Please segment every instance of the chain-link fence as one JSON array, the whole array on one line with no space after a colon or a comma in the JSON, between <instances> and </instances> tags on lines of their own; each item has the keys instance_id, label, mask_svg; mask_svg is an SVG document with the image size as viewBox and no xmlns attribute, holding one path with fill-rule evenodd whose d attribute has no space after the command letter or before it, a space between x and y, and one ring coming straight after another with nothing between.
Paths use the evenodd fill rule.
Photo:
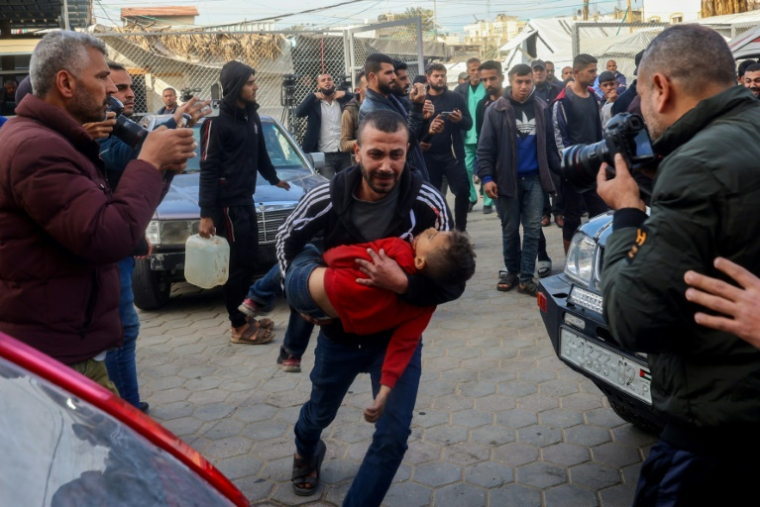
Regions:
<instances>
[{"instance_id":1,"label":"chain-link fence","mask_svg":"<svg viewBox=\"0 0 760 507\"><path fill-rule=\"evenodd\" d=\"M135 106L136 114L156 113L163 105L162 94L166 88L175 88L178 97L190 95L206 98L212 97L212 87L218 86L221 68L227 61L238 60L255 68L258 86L257 99L260 114L271 116L286 123L300 139L305 129L305 120L293 119L293 109L317 88L317 75L330 72L338 85L352 89L356 71L362 68L368 54L380 52L409 63L409 73L416 76L423 49L417 18L407 20L368 26L341 32L284 31L280 32L231 32L175 31L137 32L124 28L116 32L94 33L107 44L110 59L123 65L133 78L136 95ZM283 81L287 76L294 80L295 86L290 89L289 101ZM431 45L429 58L442 58L435 45Z\"/></svg>"},{"instance_id":2,"label":"chain-link fence","mask_svg":"<svg viewBox=\"0 0 760 507\"><path fill-rule=\"evenodd\" d=\"M592 55L599 60L600 72L604 70L604 66L608 60L615 60L619 72L626 76L632 77L635 67L635 55L647 47L652 40L661 32L670 25L666 23L652 23L648 22L634 23L577 23L573 25L573 56L584 53Z\"/></svg>"}]
</instances>

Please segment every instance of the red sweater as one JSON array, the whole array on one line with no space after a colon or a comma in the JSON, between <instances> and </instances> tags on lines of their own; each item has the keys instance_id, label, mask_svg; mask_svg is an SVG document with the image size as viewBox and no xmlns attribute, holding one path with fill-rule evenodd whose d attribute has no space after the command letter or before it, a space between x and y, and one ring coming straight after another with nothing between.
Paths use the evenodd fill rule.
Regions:
<instances>
[{"instance_id":1,"label":"red sweater","mask_svg":"<svg viewBox=\"0 0 760 507\"><path fill-rule=\"evenodd\" d=\"M394 259L407 274L415 274L413 249L409 243L397 237L381 239L373 242L332 248L325 253L323 257L328 267L325 277L325 288L328 299L336 310L346 332L363 335L394 329L386 353L382 370L381 383L392 388L407 366L436 307L419 307L401 301L396 294L388 290L372 287L367 287L356 283L356 278L367 278L359 269L355 261L359 258L371 261L366 249L370 248L377 252L382 248L389 257Z\"/></svg>"}]
</instances>

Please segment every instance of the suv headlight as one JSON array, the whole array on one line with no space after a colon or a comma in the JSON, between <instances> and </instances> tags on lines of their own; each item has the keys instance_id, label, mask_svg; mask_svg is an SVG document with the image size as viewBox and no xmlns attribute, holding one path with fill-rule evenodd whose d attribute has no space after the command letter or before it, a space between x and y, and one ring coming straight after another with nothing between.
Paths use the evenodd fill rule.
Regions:
<instances>
[{"instance_id":1,"label":"suv headlight","mask_svg":"<svg viewBox=\"0 0 760 507\"><path fill-rule=\"evenodd\" d=\"M578 283L586 287L591 285L594 268L595 253L597 248L597 243L590 237L585 234L579 232L574 235L568 250L567 259L565 269L565 274Z\"/></svg>"},{"instance_id":2,"label":"suv headlight","mask_svg":"<svg viewBox=\"0 0 760 507\"><path fill-rule=\"evenodd\" d=\"M172 246L184 246L188 237L198 232L199 228L199 220L169 220L165 221L155 220L150 222L146 231L146 235L148 239L153 245Z\"/></svg>"}]
</instances>

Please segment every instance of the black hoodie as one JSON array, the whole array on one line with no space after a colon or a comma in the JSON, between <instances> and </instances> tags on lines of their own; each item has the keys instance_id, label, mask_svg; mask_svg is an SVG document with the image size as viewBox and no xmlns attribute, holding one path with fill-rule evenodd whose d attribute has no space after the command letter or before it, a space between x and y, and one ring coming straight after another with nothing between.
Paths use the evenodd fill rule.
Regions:
<instances>
[{"instance_id":1,"label":"black hoodie","mask_svg":"<svg viewBox=\"0 0 760 507\"><path fill-rule=\"evenodd\" d=\"M262 126L257 110L259 106L254 102L249 103L244 107L239 107L237 103L242 87L255 72L252 68L237 61L230 61L222 69L220 79L224 93L218 117L209 119L204 122L201 135L201 167L199 197L202 218L212 218L214 209L230 206L253 205L253 196L256 186L256 170L274 186L280 181L266 149Z\"/></svg>"}]
</instances>

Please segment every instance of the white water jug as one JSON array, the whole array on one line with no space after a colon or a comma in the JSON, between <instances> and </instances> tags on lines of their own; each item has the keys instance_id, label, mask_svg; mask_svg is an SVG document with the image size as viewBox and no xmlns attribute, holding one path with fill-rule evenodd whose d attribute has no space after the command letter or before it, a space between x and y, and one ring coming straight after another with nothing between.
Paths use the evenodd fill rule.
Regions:
<instances>
[{"instance_id":1,"label":"white water jug","mask_svg":"<svg viewBox=\"0 0 760 507\"><path fill-rule=\"evenodd\" d=\"M218 285L223 285L227 281L229 274L230 248L226 239L217 235L206 239L197 234L189 237L186 242L184 275L187 282L202 288L212 288Z\"/></svg>"}]
</instances>

